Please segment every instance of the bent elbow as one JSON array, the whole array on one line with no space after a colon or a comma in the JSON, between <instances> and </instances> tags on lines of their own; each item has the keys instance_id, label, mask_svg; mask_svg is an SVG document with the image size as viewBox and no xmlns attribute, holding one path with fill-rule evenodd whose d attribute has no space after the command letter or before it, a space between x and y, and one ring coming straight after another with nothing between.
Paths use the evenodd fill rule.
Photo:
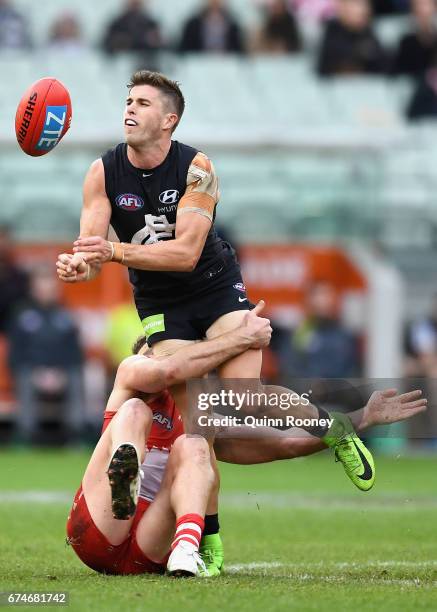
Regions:
<instances>
[{"instance_id":1,"label":"bent elbow","mask_svg":"<svg viewBox=\"0 0 437 612\"><path fill-rule=\"evenodd\" d=\"M180 368L176 365L170 362L165 363L162 379L163 383L165 380L164 388L170 387L182 381L181 375Z\"/></svg>"},{"instance_id":2,"label":"bent elbow","mask_svg":"<svg viewBox=\"0 0 437 612\"><path fill-rule=\"evenodd\" d=\"M129 386L131 375L130 358L125 358L119 365L117 369L116 376L117 383L121 384L124 386Z\"/></svg>"},{"instance_id":3,"label":"bent elbow","mask_svg":"<svg viewBox=\"0 0 437 612\"><path fill-rule=\"evenodd\" d=\"M198 263L201 255L201 252L200 252L193 255L189 258L189 270L190 272L194 271L197 266Z\"/></svg>"},{"instance_id":4,"label":"bent elbow","mask_svg":"<svg viewBox=\"0 0 437 612\"><path fill-rule=\"evenodd\" d=\"M200 257L196 256L189 255L183 259L180 264L180 271L185 272L193 272L195 269L197 265L199 258Z\"/></svg>"},{"instance_id":5,"label":"bent elbow","mask_svg":"<svg viewBox=\"0 0 437 612\"><path fill-rule=\"evenodd\" d=\"M192 260L188 262L186 270L188 272L193 272L195 269L197 265L197 261L199 260L195 259L197 260Z\"/></svg>"}]
</instances>

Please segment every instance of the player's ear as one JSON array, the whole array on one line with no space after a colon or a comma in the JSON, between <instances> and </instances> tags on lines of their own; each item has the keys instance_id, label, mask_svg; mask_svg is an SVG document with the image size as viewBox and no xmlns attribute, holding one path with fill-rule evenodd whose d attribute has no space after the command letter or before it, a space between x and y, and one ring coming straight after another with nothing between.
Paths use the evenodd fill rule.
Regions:
<instances>
[{"instance_id":1,"label":"player's ear","mask_svg":"<svg viewBox=\"0 0 437 612\"><path fill-rule=\"evenodd\" d=\"M175 127L178 121L178 116L174 113L168 113L164 116L163 123L163 129L165 130L169 129L172 131Z\"/></svg>"}]
</instances>

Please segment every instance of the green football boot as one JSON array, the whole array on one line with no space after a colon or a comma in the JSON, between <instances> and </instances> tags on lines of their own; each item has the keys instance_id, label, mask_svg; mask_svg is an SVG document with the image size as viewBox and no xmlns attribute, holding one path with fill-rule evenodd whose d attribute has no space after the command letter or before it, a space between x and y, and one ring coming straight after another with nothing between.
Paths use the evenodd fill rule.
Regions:
<instances>
[{"instance_id":1,"label":"green football boot","mask_svg":"<svg viewBox=\"0 0 437 612\"><path fill-rule=\"evenodd\" d=\"M336 460L342 463L346 473L355 486L363 491L368 491L373 487L375 479L375 468L373 458L371 454L354 430L351 420L347 415L334 412L329 414L334 421L326 435L322 440L335 452Z\"/></svg>"},{"instance_id":2,"label":"green football boot","mask_svg":"<svg viewBox=\"0 0 437 612\"><path fill-rule=\"evenodd\" d=\"M199 551L202 558L206 566L209 576L219 576L223 572L224 554L222 541L219 533L203 536Z\"/></svg>"}]
</instances>

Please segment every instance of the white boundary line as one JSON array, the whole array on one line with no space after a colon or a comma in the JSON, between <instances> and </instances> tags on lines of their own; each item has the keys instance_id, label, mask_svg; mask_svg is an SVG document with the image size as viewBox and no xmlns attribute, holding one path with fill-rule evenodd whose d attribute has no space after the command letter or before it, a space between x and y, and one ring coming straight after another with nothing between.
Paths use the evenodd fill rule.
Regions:
<instances>
[{"instance_id":1,"label":"white boundary line","mask_svg":"<svg viewBox=\"0 0 437 612\"><path fill-rule=\"evenodd\" d=\"M255 493L225 492L220 495L220 503L224 508L249 511L256 511L272 509L299 510L298 509L332 511L346 511L353 510L387 512L399 511L399 512L437 509L437 498L430 496L414 496L406 492L386 495L368 493L367 495L359 494L355 496L324 495L298 494L283 492L259 492ZM61 504L71 504L75 491L31 490L25 491L0 491L0 505L8 503Z\"/></svg>"}]
</instances>

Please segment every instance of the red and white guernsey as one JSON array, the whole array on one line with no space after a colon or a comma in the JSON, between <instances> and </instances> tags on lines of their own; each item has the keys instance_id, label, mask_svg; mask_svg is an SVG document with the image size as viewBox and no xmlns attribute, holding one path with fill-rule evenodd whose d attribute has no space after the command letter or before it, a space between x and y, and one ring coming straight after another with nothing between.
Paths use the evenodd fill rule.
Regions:
<instances>
[{"instance_id":1,"label":"red and white guernsey","mask_svg":"<svg viewBox=\"0 0 437 612\"><path fill-rule=\"evenodd\" d=\"M176 439L184 433L182 419L177 409L173 398L169 392L165 390L155 399L147 403L153 414L153 422L149 437L147 438L146 443L148 450L155 449L170 451L171 447ZM105 411L102 432L104 432L116 413L111 411Z\"/></svg>"},{"instance_id":2,"label":"red and white guernsey","mask_svg":"<svg viewBox=\"0 0 437 612\"><path fill-rule=\"evenodd\" d=\"M153 422L150 434L146 441L147 451L142 467L144 474L141 484L140 497L152 502L160 487L171 448L176 439L184 433L182 420L172 396L168 391L164 391L155 399L147 403L153 414ZM102 432L103 433L117 412L105 411Z\"/></svg>"}]
</instances>

